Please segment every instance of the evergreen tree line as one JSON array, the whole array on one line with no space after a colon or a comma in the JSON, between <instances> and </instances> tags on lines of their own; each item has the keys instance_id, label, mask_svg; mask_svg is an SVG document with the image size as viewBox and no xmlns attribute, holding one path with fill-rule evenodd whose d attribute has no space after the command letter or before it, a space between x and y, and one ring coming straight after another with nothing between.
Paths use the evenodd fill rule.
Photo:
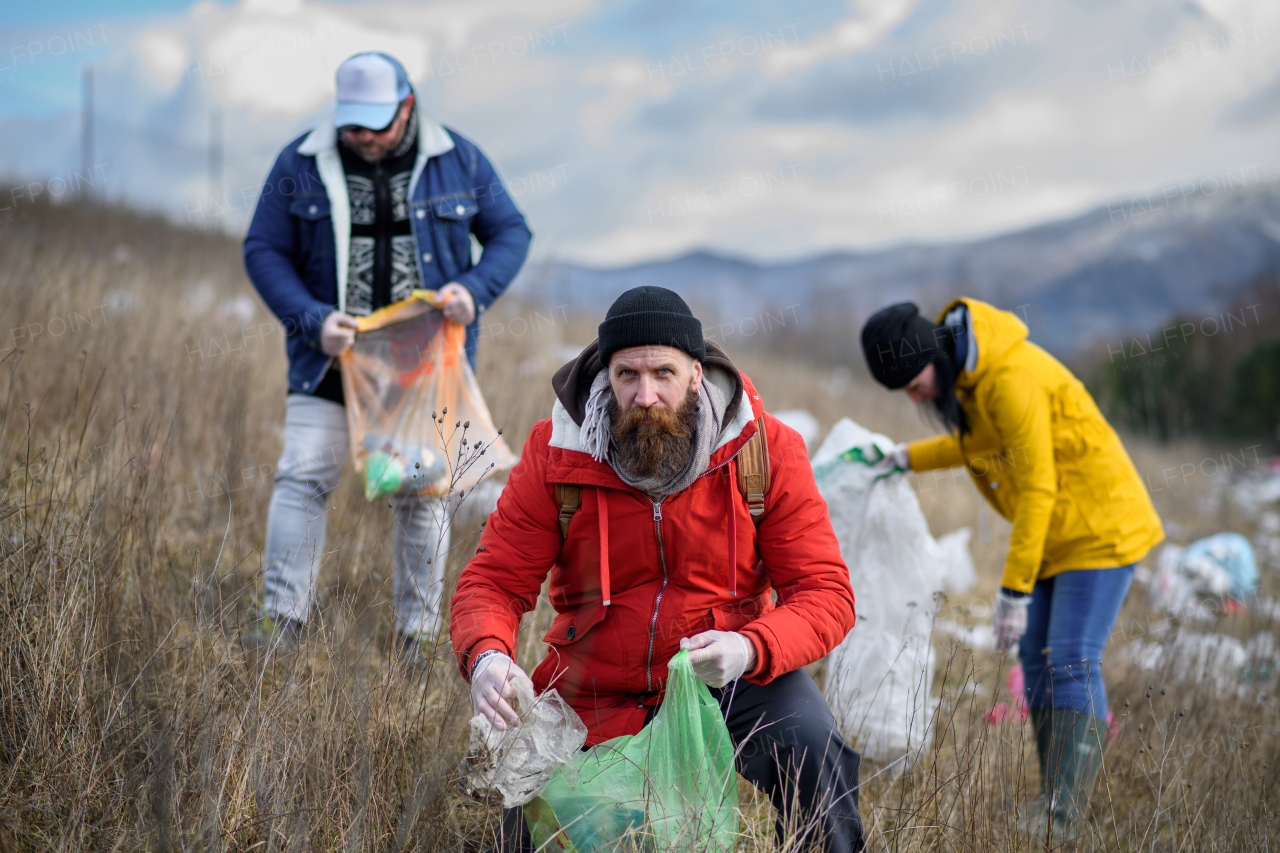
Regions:
<instances>
[{"instance_id":1,"label":"evergreen tree line","mask_svg":"<svg viewBox=\"0 0 1280 853\"><path fill-rule=\"evenodd\" d=\"M1155 329L1100 343L1092 363L1083 366L1082 374L1100 407L1115 427L1164 442L1188 438L1217 439L1257 439L1274 448L1280 440L1280 278L1269 277L1256 280L1227 310L1214 314L1183 314Z\"/></svg>"}]
</instances>

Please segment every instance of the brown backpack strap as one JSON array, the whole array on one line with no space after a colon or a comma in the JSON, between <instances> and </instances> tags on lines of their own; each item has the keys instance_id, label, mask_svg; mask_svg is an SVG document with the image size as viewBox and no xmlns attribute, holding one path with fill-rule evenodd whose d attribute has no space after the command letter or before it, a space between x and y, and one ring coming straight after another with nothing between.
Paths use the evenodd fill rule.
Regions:
<instances>
[{"instance_id":1,"label":"brown backpack strap","mask_svg":"<svg viewBox=\"0 0 1280 853\"><path fill-rule=\"evenodd\" d=\"M737 455L737 476L738 488L746 500L754 523L758 525L763 519L765 508L765 499L770 487L770 476L769 453L763 415L755 420L757 431L742 447Z\"/></svg>"},{"instance_id":2,"label":"brown backpack strap","mask_svg":"<svg viewBox=\"0 0 1280 853\"><path fill-rule=\"evenodd\" d=\"M567 539L570 522L582 503L582 486L577 484L557 483L555 487L556 500L560 508L558 520L562 534L562 539Z\"/></svg>"}]
</instances>

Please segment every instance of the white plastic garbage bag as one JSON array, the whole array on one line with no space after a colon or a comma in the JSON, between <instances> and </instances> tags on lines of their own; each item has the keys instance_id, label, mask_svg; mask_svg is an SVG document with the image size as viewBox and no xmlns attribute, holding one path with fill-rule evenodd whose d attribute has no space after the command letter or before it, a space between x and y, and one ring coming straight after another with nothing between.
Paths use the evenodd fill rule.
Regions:
<instances>
[{"instance_id":1,"label":"white plastic garbage bag","mask_svg":"<svg viewBox=\"0 0 1280 853\"><path fill-rule=\"evenodd\" d=\"M810 451L818 437L820 426L816 417L806 410L800 409L789 409L775 412L774 417L800 434L805 443L806 449Z\"/></svg>"},{"instance_id":2,"label":"white plastic garbage bag","mask_svg":"<svg viewBox=\"0 0 1280 853\"><path fill-rule=\"evenodd\" d=\"M515 682L521 718L519 725L502 730L496 729L488 718L478 714L469 721L470 739L468 754L464 760L463 774L470 790L480 795L494 790L502 796L504 809L527 804L543 790L557 769L561 769L572 785L576 771L576 758L586 739L587 730L578 715L553 688L536 697L522 682Z\"/></svg>"},{"instance_id":3,"label":"white plastic garbage bag","mask_svg":"<svg viewBox=\"0 0 1280 853\"><path fill-rule=\"evenodd\" d=\"M857 605L857 626L828 658L825 694L844 736L855 740L865 757L885 762L905 756L912 762L927 748L932 706L930 698L935 662L930 636L937 603L934 593L954 583L964 584L973 564L962 565L958 552L966 537L954 537L945 548L932 538L915 493L904 475L896 474L876 479L878 471L862 461L894 446L894 442L845 419L836 424L812 460L818 487L824 498L849 571Z\"/></svg>"},{"instance_id":4,"label":"white plastic garbage bag","mask_svg":"<svg viewBox=\"0 0 1280 853\"><path fill-rule=\"evenodd\" d=\"M966 592L977 583L977 574L970 550L972 531L969 527L963 527L940 536L936 541L943 554L946 566L942 581L942 589L949 594L956 595Z\"/></svg>"}]
</instances>

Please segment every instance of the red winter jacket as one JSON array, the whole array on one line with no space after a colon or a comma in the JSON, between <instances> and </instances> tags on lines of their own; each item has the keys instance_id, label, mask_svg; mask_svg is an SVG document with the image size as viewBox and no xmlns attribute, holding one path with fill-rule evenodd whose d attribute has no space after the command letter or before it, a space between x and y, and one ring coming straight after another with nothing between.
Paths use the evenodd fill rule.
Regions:
<instances>
[{"instance_id":1,"label":"red winter jacket","mask_svg":"<svg viewBox=\"0 0 1280 853\"><path fill-rule=\"evenodd\" d=\"M752 384L717 349L708 356L706 377L718 376L722 387L743 389L706 472L689 487L656 504L580 448L577 423L560 401L549 418L535 425L479 542L476 554L461 574L451 604L451 637L465 678L475 656L492 648L513 656L521 615L533 608L545 578L551 573L550 598L557 615L544 639L550 651L531 676L539 693L552 685L581 716L589 731L588 745L641 730L647 709L662 702L668 660L678 651L679 639L712 629L741 632L754 643L758 663L747 679L760 684L821 658L840 643L854 624L854 599L847 570L799 434L765 414L771 477L764 518L757 529L736 483L736 453L756 431L754 420L764 410ZM573 516L567 540L562 541L556 483L584 484L581 509ZM590 373L579 378L580 387L590 387ZM729 368L717 374L716 356Z\"/></svg>"}]
</instances>

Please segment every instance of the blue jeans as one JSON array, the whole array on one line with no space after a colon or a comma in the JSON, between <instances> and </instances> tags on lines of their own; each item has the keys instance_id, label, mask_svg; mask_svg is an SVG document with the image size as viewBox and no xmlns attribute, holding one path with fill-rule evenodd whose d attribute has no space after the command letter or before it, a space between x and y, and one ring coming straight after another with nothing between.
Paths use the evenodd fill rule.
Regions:
<instances>
[{"instance_id":1,"label":"blue jeans","mask_svg":"<svg viewBox=\"0 0 1280 853\"><path fill-rule=\"evenodd\" d=\"M344 406L305 394L290 393L287 397L284 442L268 512L264 561L264 611L307 622L313 602L315 582L325 550L328 497L337 485L349 452L348 425ZM450 520L457 504L457 498L434 499L408 496L394 498L395 518L391 539L394 567L393 587L396 630L404 634L434 635L441 625L441 600L446 560L450 547Z\"/></svg>"},{"instance_id":2,"label":"blue jeans","mask_svg":"<svg viewBox=\"0 0 1280 853\"><path fill-rule=\"evenodd\" d=\"M1019 654L1024 673L1028 706L1033 708L1052 707L1072 710L1106 718L1108 707L1101 666L1102 653L1131 583L1134 564L1116 568L1069 570L1035 583L1029 608L1027 630L1019 644Z\"/></svg>"}]
</instances>

